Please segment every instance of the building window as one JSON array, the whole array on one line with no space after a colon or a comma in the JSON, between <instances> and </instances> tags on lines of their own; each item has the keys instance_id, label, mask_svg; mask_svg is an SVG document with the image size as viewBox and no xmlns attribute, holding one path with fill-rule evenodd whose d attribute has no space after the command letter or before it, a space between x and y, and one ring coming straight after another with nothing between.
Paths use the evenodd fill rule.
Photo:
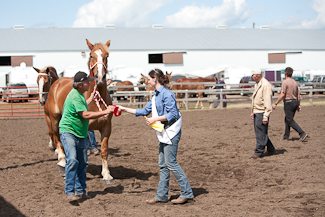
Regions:
<instances>
[{"instance_id":1,"label":"building window","mask_svg":"<svg viewBox=\"0 0 325 217\"><path fill-rule=\"evenodd\" d=\"M26 66L33 66L33 60L32 56L11 56L11 66L20 66L21 63L24 62L26 63Z\"/></svg>"},{"instance_id":2,"label":"building window","mask_svg":"<svg viewBox=\"0 0 325 217\"><path fill-rule=\"evenodd\" d=\"M268 54L268 63L285 63L285 53L274 53L272 54Z\"/></svg>"},{"instance_id":3,"label":"building window","mask_svg":"<svg viewBox=\"0 0 325 217\"><path fill-rule=\"evenodd\" d=\"M4 56L0 57L0 66L11 66L11 57L9 56Z\"/></svg>"},{"instance_id":4,"label":"building window","mask_svg":"<svg viewBox=\"0 0 325 217\"><path fill-rule=\"evenodd\" d=\"M163 63L166 64L182 64L183 62L183 54L181 53L167 53L163 54Z\"/></svg>"},{"instance_id":5,"label":"building window","mask_svg":"<svg viewBox=\"0 0 325 217\"><path fill-rule=\"evenodd\" d=\"M33 57L31 56L3 56L1 57L0 58L0 66L20 66L21 63L24 62L26 63L26 66L33 66Z\"/></svg>"},{"instance_id":6,"label":"building window","mask_svg":"<svg viewBox=\"0 0 325 217\"><path fill-rule=\"evenodd\" d=\"M161 54L149 54L149 63L163 63L163 55Z\"/></svg>"},{"instance_id":7,"label":"building window","mask_svg":"<svg viewBox=\"0 0 325 217\"><path fill-rule=\"evenodd\" d=\"M149 63L156 63L173 64L182 64L183 62L183 53L166 53L162 54L149 54Z\"/></svg>"}]
</instances>

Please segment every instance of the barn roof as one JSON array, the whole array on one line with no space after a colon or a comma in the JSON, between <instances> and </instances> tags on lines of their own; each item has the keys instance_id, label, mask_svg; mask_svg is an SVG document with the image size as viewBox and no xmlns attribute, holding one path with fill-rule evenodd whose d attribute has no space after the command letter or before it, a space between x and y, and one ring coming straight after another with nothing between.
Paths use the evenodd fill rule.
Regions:
<instances>
[{"instance_id":1,"label":"barn roof","mask_svg":"<svg viewBox=\"0 0 325 217\"><path fill-rule=\"evenodd\" d=\"M176 51L199 50L295 50L325 50L325 30L305 30L283 29L228 29L206 28L164 28L160 29L148 28L117 28L113 29L105 28L37 28L33 29L0 29L0 52L12 52L77 51L88 50L85 40L86 38L92 43L100 42L105 43L111 39L111 50L130 51L150 50L155 51Z\"/></svg>"}]
</instances>

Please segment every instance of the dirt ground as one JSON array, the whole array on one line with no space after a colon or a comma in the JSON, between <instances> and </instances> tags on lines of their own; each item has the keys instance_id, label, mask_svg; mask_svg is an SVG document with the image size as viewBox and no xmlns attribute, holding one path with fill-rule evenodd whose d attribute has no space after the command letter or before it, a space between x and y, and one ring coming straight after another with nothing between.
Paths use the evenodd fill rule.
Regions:
<instances>
[{"instance_id":1,"label":"dirt ground","mask_svg":"<svg viewBox=\"0 0 325 217\"><path fill-rule=\"evenodd\" d=\"M193 111L183 111L182 138L179 145L178 161L188 177L195 196L195 200L183 205L173 205L171 202L151 205L146 204L144 200L153 198L156 192L159 178L158 157L158 143L153 130L145 124L144 118L125 115L113 118L113 131L109 143L110 150L109 163L111 173L116 182L110 186L102 184L100 156L90 155L87 173L87 190L92 199L82 201L77 205L68 204L64 191L64 180L56 169L57 155L48 148L47 128L44 117L39 118L0 120L0 216L168 216L325 216L325 152L323 136L325 128L325 106L307 106L294 118L310 136L306 142L299 142L298 133L291 131L291 141L280 141L284 131L284 116L283 107L279 106L271 115L269 130L269 136L277 150L276 155L253 160L248 158L253 154L255 146L255 135L253 131L253 121L249 118L250 108L234 109L209 109ZM175 178L171 174L170 189L170 198L176 198L179 194L179 187ZM97 142L100 135L96 132Z\"/></svg>"}]
</instances>

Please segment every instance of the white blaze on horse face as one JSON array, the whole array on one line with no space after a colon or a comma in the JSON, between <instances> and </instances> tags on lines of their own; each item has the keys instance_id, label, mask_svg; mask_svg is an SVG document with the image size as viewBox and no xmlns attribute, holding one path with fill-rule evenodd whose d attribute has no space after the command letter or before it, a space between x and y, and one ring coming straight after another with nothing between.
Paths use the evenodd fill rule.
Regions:
<instances>
[{"instance_id":1,"label":"white blaze on horse face","mask_svg":"<svg viewBox=\"0 0 325 217\"><path fill-rule=\"evenodd\" d=\"M102 83L103 73L103 65L101 64L97 64L97 71L98 79L98 83ZM101 57L102 52L101 50L97 50L94 52L97 56L97 62L99 63L103 62L103 60L102 55Z\"/></svg>"},{"instance_id":2,"label":"white blaze on horse face","mask_svg":"<svg viewBox=\"0 0 325 217\"><path fill-rule=\"evenodd\" d=\"M39 101L41 102L42 101L43 93L44 82L44 78L43 77L39 79L38 91L39 93Z\"/></svg>"}]
</instances>

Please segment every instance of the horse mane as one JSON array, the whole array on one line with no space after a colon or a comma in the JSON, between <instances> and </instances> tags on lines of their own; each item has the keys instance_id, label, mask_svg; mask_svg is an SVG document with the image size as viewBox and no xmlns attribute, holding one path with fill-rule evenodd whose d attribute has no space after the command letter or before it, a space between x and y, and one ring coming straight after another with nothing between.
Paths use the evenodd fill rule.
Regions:
<instances>
[{"instance_id":1,"label":"horse mane","mask_svg":"<svg viewBox=\"0 0 325 217\"><path fill-rule=\"evenodd\" d=\"M55 68L51 66L48 66L44 67L41 71L41 73L46 73L47 75L47 68L48 70L49 71L51 76L52 76L52 78L56 80L59 79L57 72Z\"/></svg>"}]
</instances>

